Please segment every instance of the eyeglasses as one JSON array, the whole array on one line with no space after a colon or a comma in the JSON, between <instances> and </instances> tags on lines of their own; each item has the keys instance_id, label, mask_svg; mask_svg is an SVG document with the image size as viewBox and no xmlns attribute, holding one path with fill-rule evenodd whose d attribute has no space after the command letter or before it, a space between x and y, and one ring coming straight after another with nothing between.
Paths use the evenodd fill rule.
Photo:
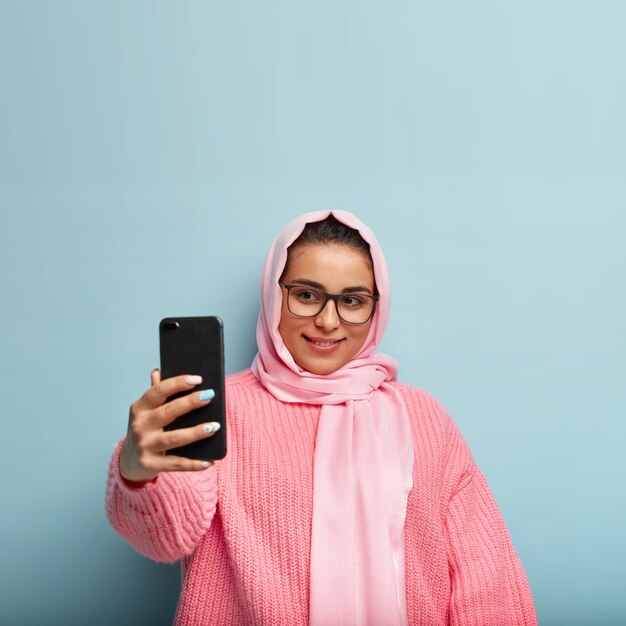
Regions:
<instances>
[{"instance_id":1,"label":"eyeglasses","mask_svg":"<svg viewBox=\"0 0 626 626\"><path fill-rule=\"evenodd\" d=\"M289 311L296 316L305 317L313 317L318 315L325 307L329 299L334 301L339 318L346 323L355 324L365 324L372 316L379 296L360 293L354 293L332 294L310 286L295 284L286 284L279 281L280 286L288 290L287 302Z\"/></svg>"}]
</instances>

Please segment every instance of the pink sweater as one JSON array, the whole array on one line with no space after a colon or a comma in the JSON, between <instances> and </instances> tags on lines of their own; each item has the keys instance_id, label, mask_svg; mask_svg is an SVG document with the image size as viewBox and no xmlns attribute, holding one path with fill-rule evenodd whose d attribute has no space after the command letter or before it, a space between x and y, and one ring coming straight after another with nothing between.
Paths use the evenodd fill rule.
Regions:
<instances>
[{"instance_id":1,"label":"pink sweater","mask_svg":"<svg viewBox=\"0 0 626 626\"><path fill-rule=\"evenodd\" d=\"M119 475L119 444L111 461L106 494L106 513L114 529L142 554L157 561L171 562L182 559L182 587L176 618L176 626L249 625L297 626L308 623L310 542L312 507L312 461L320 406L280 403L262 387L249 370L227 378L228 455L209 469L198 473L162 473L153 483L131 488ZM411 421L415 451L414 484L408 500L405 534L406 589L409 624L426 626L453 625L536 625L531 591L495 501L462 436L441 405L423 391L394 382L403 395Z\"/></svg>"}]
</instances>

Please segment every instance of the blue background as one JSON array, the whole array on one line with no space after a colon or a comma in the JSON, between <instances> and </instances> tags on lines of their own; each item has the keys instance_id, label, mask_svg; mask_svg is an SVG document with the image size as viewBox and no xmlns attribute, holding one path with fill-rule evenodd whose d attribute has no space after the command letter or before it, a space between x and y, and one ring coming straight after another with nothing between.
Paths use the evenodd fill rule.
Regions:
<instances>
[{"instance_id":1,"label":"blue background","mask_svg":"<svg viewBox=\"0 0 626 626\"><path fill-rule=\"evenodd\" d=\"M352 210L374 229L387 253L394 286L394 311L382 349L401 361L400 379L430 391L446 405L462 429L497 498L530 581L542 625L604 625L626 623L624 452L626 161L626 4L617 0L428 2L420 1L41 2L0 2L0 377L2 403L0 621L5 624L170 624L180 588L178 566L155 564L137 554L107 526L103 505L106 470L114 444L125 432L128 407L148 385L150 369L158 364L157 324L166 315L220 314L225 319L228 372L247 368L253 356L258 280L262 260L277 230L300 212L329 208Z\"/></svg>"}]
</instances>

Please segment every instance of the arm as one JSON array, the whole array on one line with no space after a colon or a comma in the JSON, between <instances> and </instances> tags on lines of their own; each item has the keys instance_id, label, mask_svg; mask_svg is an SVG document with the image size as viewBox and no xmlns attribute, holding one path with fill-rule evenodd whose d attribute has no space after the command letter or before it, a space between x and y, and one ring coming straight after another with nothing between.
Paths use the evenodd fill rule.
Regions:
<instances>
[{"instance_id":1,"label":"arm","mask_svg":"<svg viewBox=\"0 0 626 626\"><path fill-rule=\"evenodd\" d=\"M470 461L458 484L458 488L449 500L445 522L445 532L451 580L450 626L488 626L504 624L508 626L535 626L537 622L531 592L522 566L514 549L503 519L491 492L480 470L475 466L467 449L464 457ZM467 447L459 435L461 445Z\"/></svg>"},{"instance_id":2,"label":"arm","mask_svg":"<svg viewBox=\"0 0 626 626\"><path fill-rule=\"evenodd\" d=\"M164 428L178 417L211 401L211 393L189 391L202 382L201 376L183 375L161 381L159 370L152 370L151 387L130 407L127 437L117 446L109 467L105 506L107 516L113 528L142 554L158 561L173 562L192 552L210 525L215 513L217 498L216 468L202 469L211 463L166 454L167 450L211 436L216 432L215 424L209 423L165 432ZM168 398L180 392L184 395L167 403Z\"/></svg>"},{"instance_id":3,"label":"arm","mask_svg":"<svg viewBox=\"0 0 626 626\"><path fill-rule=\"evenodd\" d=\"M192 552L208 529L215 513L217 502L217 468L213 466L206 470L195 472L163 472L149 482L135 486L120 475L119 458L123 441L118 444L109 467L105 501L106 515L113 529L131 544L140 553L156 561L173 562Z\"/></svg>"}]
</instances>

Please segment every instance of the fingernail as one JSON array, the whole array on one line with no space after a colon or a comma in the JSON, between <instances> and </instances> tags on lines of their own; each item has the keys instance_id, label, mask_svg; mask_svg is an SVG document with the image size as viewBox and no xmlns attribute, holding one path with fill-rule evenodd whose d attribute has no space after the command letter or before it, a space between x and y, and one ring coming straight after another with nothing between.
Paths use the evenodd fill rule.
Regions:
<instances>
[{"instance_id":1,"label":"fingernail","mask_svg":"<svg viewBox=\"0 0 626 626\"><path fill-rule=\"evenodd\" d=\"M221 427L220 423L216 422L209 422L211 423L206 423L203 427L204 432L210 434L211 434L218 431Z\"/></svg>"},{"instance_id":2,"label":"fingernail","mask_svg":"<svg viewBox=\"0 0 626 626\"><path fill-rule=\"evenodd\" d=\"M194 375L190 375L185 378L185 382L189 385L197 385L201 383L202 381L202 377L200 376Z\"/></svg>"},{"instance_id":3,"label":"fingernail","mask_svg":"<svg viewBox=\"0 0 626 626\"><path fill-rule=\"evenodd\" d=\"M199 399L202 401L207 401L212 399L215 397L215 393L213 389L208 389L201 391L198 395Z\"/></svg>"},{"instance_id":4,"label":"fingernail","mask_svg":"<svg viewBox=\"0 0 626 626\"><path fill-rule=\"evenodd\" d=\"M212 464L212 463L207 461L203 461L201 465L202 467L202 468L206 469L210 467Z\"/></svg>"}]
</instances>

